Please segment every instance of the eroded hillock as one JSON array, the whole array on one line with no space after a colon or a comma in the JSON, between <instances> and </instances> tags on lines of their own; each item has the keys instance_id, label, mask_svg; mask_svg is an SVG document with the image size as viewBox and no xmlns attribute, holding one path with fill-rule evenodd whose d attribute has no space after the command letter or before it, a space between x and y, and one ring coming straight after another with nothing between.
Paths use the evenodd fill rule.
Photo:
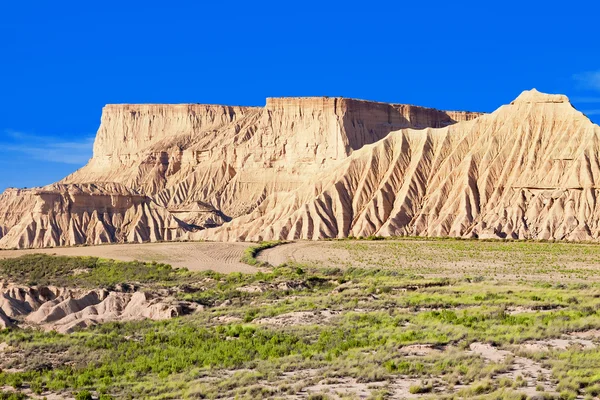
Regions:
<instances>
[{"instance_id":1,"label":"eroded hillock","mask_svg":"<svg viewBox=\"0 0 600 400\"><path fill-rule=\"evenodd\" d=\"M234 220L220 227L199 232L195 237L219 240L318 239L327 237L412 235L492 238L598 240L600 213L596 200L598 196L597 182L600 178L599 142L600 128L573 107L565 96L543 94L534 90L525 92L509 105L500 108L492 114L438 129L402 129L391 133L384 139L354 152L336 168L319 175L292 192L271 194L252 214Z\"/></svg>"},{"instance_id":2,"label":"eroded hillock","mask_svg":"<svg viewBox=\"0 0 600 400\"><path fill-rule=\"evenodd\" d=\"M144 241L175 240L201 229L217 227L233 219L245 216L260 207L269 196L293 192L317 175L331 171L356 151L380 140L393 131L404 128L442 127L478 117L478 113L441 111L417 106L390 104L340 98L269 98L264 108L189 104L173 105L109 105L104 108L101 123L94 146L94 155L87 165L55 185L29 190L9 190L2 194L0 204L0 248L19 248Z\"/></svg>"}]
</instances>

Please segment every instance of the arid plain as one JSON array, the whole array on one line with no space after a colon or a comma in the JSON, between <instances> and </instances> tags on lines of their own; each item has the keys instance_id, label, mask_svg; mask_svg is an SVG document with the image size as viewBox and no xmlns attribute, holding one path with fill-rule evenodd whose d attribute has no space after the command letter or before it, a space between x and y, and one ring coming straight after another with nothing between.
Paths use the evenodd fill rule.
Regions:
<instances>
[{"instance_id":1,"label":"arid plain","mask_svg":"<svg viewBox=\"0 0 600 400\"><path fill-rule=\"evenodd\" d=\"M103 288L109 292L126 293L125 286L162 296L160 302L172 305L174 300L198 307L173 318L119 318L98 323L95 319L106 314L74 312L87 321L64 334L53 333L70 325L47 318L38 324L30 316L18 324L22 329L0 331L1 381L7 394L16 391L33 398L78 399L88 395L100 398L387 398L592 398L600 392L600 299L598 264L600 246L596 244L408 238L372 240L271 242L234 246L229 243L185 243L94 246L45 250L74 257L22 254L23 251L1 251L0 271L23 288L34 283L60 282L68 286ZM192 249L185 255L187 264L195 256L205 270L206 254L210 254L213 270L225 272L176 270L156 263L181 258L182 248ZM233 272L232 251L252 273ZM99 251L121 258L122 262L101 261L91 257ZM43 266L46 272L41 278L35 271ZM126 262L138 257L150 263ZM3 307L8 305L5 291Z\"/></svg>"}]
</instances>

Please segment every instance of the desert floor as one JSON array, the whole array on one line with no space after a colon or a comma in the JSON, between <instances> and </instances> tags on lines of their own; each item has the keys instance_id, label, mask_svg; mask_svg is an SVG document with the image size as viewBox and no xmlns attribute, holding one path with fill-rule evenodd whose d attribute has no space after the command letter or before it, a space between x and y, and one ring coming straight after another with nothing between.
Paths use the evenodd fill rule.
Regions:
<instances>
[{"instance_id":1,"label":"desert floor","mask_svg":"<svg viewBox=\"0 0 600 400\"><path fill-rule=\"evenodd\" d=\"M11 250L0 251L0 258L8 258L19 257L26 254L33 254L38 253L65 256L88 256L99 257L124 261L135 261L167 263L176 268L186 268L192 271L212 270L222 273L240 272L247 273L257 272L257 269L240 261L244 250L252 245L252 243L187 242L186 242L127 244L51 248L43 249Z\"/></svg>"},{"instance_id":2,"label":"desert floor","mask_svg":"<svg viewBox=\"0 0 600 400\"><path fill-rule=\"evenodd\" d=\"M91 289L99 287L114 291L122 283L133 283L137 290L161 294L198 305L197 312L161 321L138 320L103 323L60 334L23 323L18 329L0 330L0 393L22 393L33 398L74 399L89 394L102 400L126 398L168 399L173 398L239 399L278 398L301 399L459 399L595 399L600 393L600 244L517 242L409 238L384 240L339 240L277 244L205 243L164 243L148 245L121 245L46 250L48 254L102 256L101 260L39 256L0 259L0 276L17 285L56 284ZM131 259L162 262L195 270L173 269L161 264L124 262ZM3 258L41 251L1 252Z\"/></svg>"}]
</instances>

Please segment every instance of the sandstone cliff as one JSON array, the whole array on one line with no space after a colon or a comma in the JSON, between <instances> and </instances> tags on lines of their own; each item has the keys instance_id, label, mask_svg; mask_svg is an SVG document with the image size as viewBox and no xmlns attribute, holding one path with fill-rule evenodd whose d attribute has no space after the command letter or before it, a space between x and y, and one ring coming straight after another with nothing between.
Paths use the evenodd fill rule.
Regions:
<instances>
[{"instance_id":1,"label":"sandstone cliff","mask_svg":"<svg viewBox=\"0 0 600 400\"><path fill-rule=\"evenodd\" d=\"M175 239L183 233L187 226L149 198L119 184L77 184L67 185L57 184L41 188L26 190L9 190L0 197L0 230L3 234L0 240L0 247L7 248L49 247L82 244L93 244L123 242L137 242Z\"/></svg>"},{"instance_id":2,"label":"sandstone cliff","mask_svg":"<svg viewBox=\"0 0 600 400\"><path fill-rule=\"evenodd\" d=\"M599 240L600 206L596 203L600 164L600 128L571 106L566 96L542 94L534 90L524 92L513 102L488 115L464 112L448 112L414 106L380 103L340 98L268 98L265 108L200 105L111 105L105 106L92 157L88 165L54 185L39 189L7 191L0 196L0 247L37 247L91 243L172 240L181 238L219 240L312 239L334 237L380 235L409 235L584 240Z\"/></svg>"},{"instance_id":3,"label":"sandstone cliff","mask_svg":"<svg viewBox=\"0 0 600 400\"><path fill-rule=\"evenodd\" d=\"M269 98L265 108L233 107L198 105L112 105L105 107L94 150L94 156L88 165L65 179L63 183L117 182L152 197L159 203L190 223L202 226L211 226L251 212L268 194L294 189L320 171L327 170L364 145L378 141L394 130L410 127L440 127L476 117L477 113L454 112L450 115L446 112L421 107L380 103L340 98Z\"/></svg>"},{"instance_id":4,"label":"sandstone cliff","mask_svg":"<svg viewBox=\"0 0 600 400\"><path fill-rule=\"evenodd\" d=\"M269 197L252 213L217 228L198 232L197 237L221 240L312 239L335 237L381 235L405 235L586 240L597 240L599 236L600 207L597 202L600 176L600 128L572 107L566 96L542 94L534 90L525 92L509 105L500 108L492 114L439 129L414 130L404 129L393 132L381 141L355 152L332 171L322 174L289 193L277 193Z\"/></svg>"}]
</instances>

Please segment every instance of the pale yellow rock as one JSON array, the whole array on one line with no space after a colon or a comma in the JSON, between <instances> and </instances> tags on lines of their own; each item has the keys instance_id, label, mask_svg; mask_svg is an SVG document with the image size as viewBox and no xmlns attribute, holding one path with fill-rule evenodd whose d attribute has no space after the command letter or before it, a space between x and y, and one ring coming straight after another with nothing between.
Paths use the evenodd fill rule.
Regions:
<instances>
[{"instance_id":1,"label":"pale yellow rock","mask_svg":"<svg viewBox=\"0 0 600 400\"><path fill-rule=\"evenodd\" d=\"M405 235L572 240L599 240L600 208L597 204L600 167L600 128L571 106L566 96L546 94L531 89L489 115L464 112L447 112L419 107L339 98L268 98L265 108L203 105L106 105L94 147L94 155L88 164L59 183L42 189L9 190L0 196L0 247L39 247L63 245L190 239L242 241L381 235Z\"/></svg>"},{"instance_id":2,"label":"pale yellow rock","mask_svg":"<svg viewBox=\"0 0 600 400\"><path fill-rule=\"evenodd\" d=\"M214 227L251 212L273 193L293 191L321 172L328 171L364 145L378 141L394 130L407 127L438 127L477 117L479 113L451 112L406 105L398 105L339 98L268 98L265 108L186 104L178 105L109 105L104 108L101 123L94 146L94 156L86 166L63 180L60 184L33 190L8 190L0 198L0 248L19 248L144 241L173 240L197 228Z\"/></svg>"},{"instance_id":3,"label":"pale yellow rock","mask_svg":"<svg viewBox=\"0 0 600 400\"><path fill-rule=\"evenodd\" d=\"M599 151L600 128L572 107L565 96L544 94L534 91L525 92L509 105L501 107L494 113L443 128L422 130L406 129L393 132L380 141L356 151L334 169L319 175L292 192L272 194L250 214L236 219L220 227L197 232L193 237L222 240L315 239L327 237L408 235L530 239L598 240L600 211L597 203L600 168Z\"/></svg>"},{"instance_id":4,"label":"pale yellow rock","mask_svg":"<svg viewBox=\"0 0 600 400\"><path fill-rule=\"evenodd\" d=\"M158 205L150 198L122 185L112 183L108 184L57 184L42 188L26 190L8 190L0 196L0 216L6 216L0 220L1 231L5 233L0 240L0 248L19 248L64 246L80 244L95 244L119 242L135 242L165 240L171 240L180 236L187 228L187 224L181 222L163 207Z\"/></svg>"},{"instance_id":5,"label":"pale yellow rock","mask_svg":"<svg viewBox=\"0 0 600 400\"><path fill-rule=\"evenodd\" d=\"M194 312L199 308L196 304L178 300L172 297L154 293L135 292L131 293L100 289L87 291L80 289L39 286L30 287L5 283L0 282L0 328L4 328L22 324L38 326L46 330L55 330L62 333L68 333L77 328L83 328L105 322L149 319L158 320L167 319Z\"/></svg>"}]
</instances>

